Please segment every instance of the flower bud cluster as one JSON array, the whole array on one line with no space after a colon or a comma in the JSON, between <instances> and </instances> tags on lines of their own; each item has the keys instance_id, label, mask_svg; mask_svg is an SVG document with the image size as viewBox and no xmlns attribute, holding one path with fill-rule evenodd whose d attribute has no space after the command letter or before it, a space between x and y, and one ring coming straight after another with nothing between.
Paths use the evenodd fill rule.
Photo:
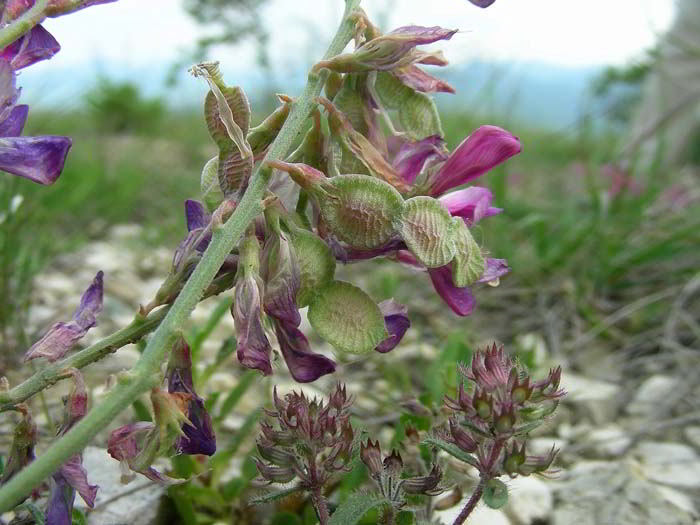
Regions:
<instances>
[{"instance_id":1,"label":"flower bud cluster","mask_svg":"<svg viewBox=\"0 0 700 525\"><path fill-rule=\"evenodd\" d=\"M261 422L261 434L257 442L257 449L260 456L256 461L261 477L271 483L284 483L298 479L302 487L312 490L323 486L335 472L347 471L353 444L354 432L349 420L352 398L347 395L345 386L339 384L326 402L308 398L304 393L291 392L280 399L275 388L273 396L275 410L266 412L271 419Z\"/></svg>"},{"instance_id":2,"label":"flower bud cluster","mask_svg":"<svg viewBox=\"0 0 700 525\"><path fill-rule=\"evenodd\" d=\"M556 455L556 449L543 456L531 456L526 454L527 434L542 423L555 411L560 398L566 394L560 387L561 366L551 370L544 380L535 381L506 354L503 347L494 344L489 348L476 352L469 367L460 366L461 375L470 381L471 388L467 390L461 382L456 398L446 397L445 403L451 413L446 439L468 454L475 454L476 458L474 465L488 478L506 474L513 476L546 472Z\"/></svg>"},{"instance_id":3,"label":"flower bud cluster","mask_svg":"<svg viewBox=\"0 0 700 525\"><path fill-rule=\"evenodd\" d=\"M378 441L373 442L369 438L366 443L361 443L360 458L369 470L370 476L379 488L382 495L397 509L405 505L405 496L418 494L429 495L436 495L442 493L443 489L439 485L442 478L442 471L439 465L434 464L429 473L423 476L404 476L404 463L402 457L396 450L392 450L391 454L382 458L382 453Z\"/></svg>"}]
</instances>

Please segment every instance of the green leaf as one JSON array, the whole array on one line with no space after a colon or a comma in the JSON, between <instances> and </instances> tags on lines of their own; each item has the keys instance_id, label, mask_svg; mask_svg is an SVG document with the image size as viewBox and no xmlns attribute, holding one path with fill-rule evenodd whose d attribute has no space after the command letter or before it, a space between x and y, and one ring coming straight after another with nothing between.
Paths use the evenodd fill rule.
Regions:
<instances>
[{"instance_id":1,"label":"green leaf","mask_svg":"<svg viewBox=\"0 0 700 525\"><path fill-rule=\"evenodd\" d=\"M224 195L219 184L218 174L219 160L217 155L211 159L205 164L200 177L200 191L202 199L210 212L213 212L224 199Z\"/></svg>"},{"instance_id":2,"label":"green leaf","mask_svg":"<svg viewBox=\"0 0 700 525\"><path fill-rule=\"evenodd\" d=\"M336 266L336 262L329 246L321 239L312 232L295 227L291 232L291 241L298 260L301 278L301 282L297 297L297 305L301 308L309 305L317 291L333 279Z\"/></svg>"},{"instance_id":3,"label":"green leaf","mask_svg":"<svg viewBox=\"0 0 700 525\"><path fill-rule=\"evenodd\" d=\"M419 261L427 267L432 268L443 266L449 263L455 255L456 248L453 236L454 223L448 210L434 198L426 196L418 196L405 201L397 228L406 244Z\"/></svg>"},{"instance_id":4,"label":"green leaf","mask_svg":"<svg viewBox=\"0 0 700 525\"><path fill-rule=\"evenodd\" d=\"M422 443L439 448L459 460L474 466L478 466L478 460L472 455L463 451L455 445L435 437L426 437Z\"/></svg>"},{"instance_id":5,"label":"green leaf","mask_svg":"<svg viewBox=\"0 0 700 525\"><path fill-rule=\"evenodd\" d=\"M358 523L364 515L370 510L381 505L390 505L391 503L385 499L382 495L375 493L358 492L352 494L342 503L337 508L330 518L329 525L354 525Z\"/></svg>"},{"instance_id":6,"label":"green leaf","mask_svg":"<svg viewBox=\"0 0 700 525\"><path fill-rule=\"evenodd\" d=\"M377 304L362 290L349 283L341 281L333 281L321 289L310 305L308 312L308 318L313 328L318 332L321 337L340 351L359 354L371 352L388 335L386 330L383 316Z\"/></svg>"},{"instance_id":7,"label":"green leaf","mask_svg":"<svg viewBox=\"0 0 700 525\"><path fill-rule=\"evenodd\" d=\"M413 512L409 510L405 510L398 513L396 519L396 525L414 525L415 521L415 516Z\"/></svg>"},{"instance_id":8,"label":"green leaf","mask_svg":"<svg viewBox=\"0 0 700 525\"><path fill-rule=\"evenodd\" d=\"M414 140L419 140L434 135L444 135L436 106L430 97L403 84L400 80L390 73L378 71L375 84L375 90L385 108L398 111L398 119L404 131Z\"/></svg>"},{"instance_id":9,"label":"green leaf","mask_svg":"<svg viewBox=\"0 0 700 525\"><path fill-rule=\"evenodd\" d=\"M508 490L506 485L501 481L495 478L489 480L486 484L484 488L483 498L486 505L493 509L500 509L508 502Z\"/></svg>"},{"instance_id":10,"label":"green leaf","mask_svg":"<svg viewBox=\"0 0 700 525\"><path fill-rule=\"evenodd\" d=\"M338 239L357 249L375 249L387 243L395 234L394 222L400 214L403 206L403 199L400 193L388 183L370 176L357 174L334 177L329 180L324 187L331 197L321 199L320 206L321 214L329 229Z\"/></svg>"},{"instance_id":11,"label":"green leaf","mask_svg":"<svg viewBox=\"0 0 700 525\"><path fill-rule=\"evenodd\" d=\"M280 500L285 498L304 489L298 485L293 487L281 490L269 492L261 495L250 500L250 504L255 505L268 503Z\"/></svg>"},{"instance_id":12,"label":"green leaf","mask_svg":"<svg viewBox=\"0 0 700 525\"><path fill-rule=\"evenodd\" d=\"M471 285L479 279L483 274L486 267L486 262L481 250L471 234L468 227L460 217L455 217L453 221L455 226L454 233L456 253L452 263L452 279L455 286L459 288Z\"/></svg>"},{"instance_id":13,"label":"green leaf","mask_svg":"<svg viewBox=\"0 0 700 525\"><path fill-rule=\"evenodd\" d=\"M198 522L193 502L185 485L173 485L168 488L168 495L175 505L176 510L181 522L187 525L198 525Z\"/></svg>"}]
</instances>

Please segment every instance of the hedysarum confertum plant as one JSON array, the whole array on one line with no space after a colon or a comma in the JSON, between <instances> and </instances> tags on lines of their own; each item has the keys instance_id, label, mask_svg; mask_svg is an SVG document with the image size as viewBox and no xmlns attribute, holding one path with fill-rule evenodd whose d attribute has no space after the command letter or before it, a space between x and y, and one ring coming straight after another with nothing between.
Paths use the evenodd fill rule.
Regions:
<instances>
[{"instance_id":1,"label":"hedysarum confertum plant","mask_svg":"<svg viewBox=\"0 0 700 525\"><path fill-rule=\"evenodd\" d=\"M471 314L481 284L496 282L510 270L505 260L492 257L471 232L477 222L500 213L488 188L466 185L522 150L519 139L504 129L486 125L472 131L452 152L446 148L439 116L430 93L453 93L454 88L425 69L448 64L441 52L422 50L423 45L451 39L457 30L407 25L383 34L359 7L359 0L347 0L342 22L324 57L311 68L305 89L297 96L279 95L280 105L257 126L251 126L251 108L243 88L226 83L216 62L197 64L190 71L210 87L204 102L204 119L218 152L201 170L201 195L184 203L188 232L176 248L167 276L154 297L146 299L131 324L89 347L74 351L81 338L95 325L102 309L104 281L110 279L100 271L86 288L71 319L54 324L24 355L39 371L12 389L5 379L0 386L0 410L17 412L13 444L3 471L0 490L0 513L12 509L29 497L46 496L46 524L69 524L76 493L91 507L99 493L82 464L82 449L142 394L151 393L149 418L109 430L108 453L121 464L125 482L139 474L165 486L185 482L153 463L161 456L192 455L202 460L216 453L216 437L208 406L195 390L193 354L180 329L200 299L221 293L230 296L239 365L271 377L283 362L294 380L304 384L336 371L336 361L314 349L301 328L300 309L305 308L312 329L340 354L373 356L377 359L396 359L402 338L411 325L409 309L390 297L374 298L354 284L336 279L336 265L381 258L424 272L447 307L460 317ZM476 385L472 395L461 389L457 399L449 401L449 433L438 428L424 441L434 453L424 470L409 454L382 454L378 440L366 440L350 425L351 396L339 385L325 403L295 392L274 397L274 409L261 427L256 464L264 482L293 482L310 495L320 523L356 523L371 506L380 507L384 524L416 514L415 498L430 498L446 489L438 450L443 450L478 468L481 481L456 523L462 523L483 493L492 502L498 475L526 475L547 469L554 455L536 459L525 454L526 433L555 409L560 370L534 384L497 348L478 354L464 376ZM48 185L58 178L71 142L67 137L20 137L28 107L17 104L16 71L58 52L58 43L39 24L45 17L65 14L106 0L12 0L3 3L0 38L0 169ZM135 368L121 374L104 399L89 411L81 368L152 332ZM67 377L75 382L55 441L37 458L34 451L38 436L26 400ZM333 482L361 460L375 483L373 492L350 498L337 508L325 501ZM471 1L482 8L494 1ZM354 51L342 52L353 39Z\"/></svg>"}]
</instances>

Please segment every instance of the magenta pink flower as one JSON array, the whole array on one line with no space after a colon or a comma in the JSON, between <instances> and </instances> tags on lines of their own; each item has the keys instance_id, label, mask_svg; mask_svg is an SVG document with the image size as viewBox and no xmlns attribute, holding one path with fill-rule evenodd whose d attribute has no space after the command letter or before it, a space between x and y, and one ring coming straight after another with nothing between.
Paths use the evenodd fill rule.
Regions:
<instances>
[{"instance_id":1,"label":"magenta pink flower","mask_svg":"<svg viewBox=\"0 0 700 525\"><path fill-rule=\"evenodd\" d=\"M398 345L411 324L411 322L407 314L407 307L398 303L393 299L389 299L379 303L379 307L384 317L386 328L389 336L374 349L380 353L386 353L392 350Z\"/></svg>"},{"instance_id":2,"label":"magenta pink flower","mask_svg":"<svg viewBox=\"0 0 700 525\"><path fill-rule=\"evenodd\" d=\"M470 226L484 218L499 214L503 211L501 208L492 207L491 204L493 197L491 191L482 187L472 186L443 195L439 200L448 210L452 216L458 216L463 218L466 224Z\"/></svg>"},{"instance_id":3,"label":"magenta pink flower","mask_svg":"<svg viewBox=\"0 0 700 525\"><path fill-rule=\"evenodd\" d=\"M14 42L3 49L0 53L0 59L5 60L16 71L29 66L39 61L52 58L60 49L60 45L50 33L39 24Z\"/></svg>"},{"instance_id":4,"label":"magenta pink flower","mask_svg":"<svg viewBox=\"0 0 700 525\"><path fill-rule=\"evenodd\" d=\"M522 151L522 146L518 138L498 127L487 125L477 129L459 145L437 172L432 175L428 183L430 196L439 196L450 189L464 184L478 177L506 160Z\"/></svg>"}]
</instances>

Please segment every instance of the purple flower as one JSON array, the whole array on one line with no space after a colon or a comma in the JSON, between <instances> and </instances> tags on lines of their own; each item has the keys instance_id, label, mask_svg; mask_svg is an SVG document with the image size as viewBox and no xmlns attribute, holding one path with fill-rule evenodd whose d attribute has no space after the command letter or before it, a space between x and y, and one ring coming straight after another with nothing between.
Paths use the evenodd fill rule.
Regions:
<instances>
[{"instance_id":1,"label":"purple flower","mask_svg":"<svg viewBox=\"0 0 700 525\"><path fill-rule=\"evenodd\" d=\"M150 466L155 456L156 450L148 450L157 448L158 442L157 428L153 422L137 422L122 426L112 431L108 439L107 450L111 456L122 464L124 472L131 470L142 474L149 479L158 483L164 484L173 483L172 479L159 472ZM127 482L133 479L133 475L122 474L122 482Z\"/></svg>"},{"instance_id":2,"label":"purple flower","mask_svg":"<svg viewBox=\"0 0 700 525\"><path fill-rule=\"evenodd\" d=\"M393 156L392 163L393 167L400 175L405 182L413 184L418 176L427 164L446 160L447 156L444 150L444 140L438 135L434 135L418 141L408 141L402 142L397 153Z\"/></svg>"},{"instance_id":3,"label":"purple flower","mask_svg":"<svg viewBox=\"0 0 700 525\"><path fill-rule=\"evenodd\" d=\"M393 298L380 303L379 307L384 317L386 329L390 335L375 348L376 352L386 353L394 349L399 343L411 324L410 320L407 314L407 307L398 303Z\"/></svg>"},{"instance_id":4,"label":"purple flower","mask_svg":"<svg viewBox=\"0 0 700 525\"><path fill-rule=\"evenodd\" d=\"M456 287L452 279L452 273L450 265L428 269L429 275L436 291L440 296L457 315L462 316L467 316L471 314L476 303L470 287ZM493 281L508 273L510 270L505 260L487 258L485 272L477 282L481 283Z\"/></svg>"},{"instance_id":5,"label":"purple flower","mask_svg":"<svg viewBox=\"0 0 700 525\"><path fill-rule=\"evenodd\" d=\"M521 152L522 148L519 139L508 132L498 127L487 125L477 129L459 145L437 172L432 175L428 183L430 196L439 196L449 189L462 185L478 177L513 156Z\"/></svg>"},{"instance_id":6,"label":"purple flower","mask_svg":"<svg viewBox=\"0 0 700 525\"><path fill-rule=\"evenodd\" d=\"M25 361L41 357L45 357L52 362L61 358L87 333L90 328L96 325L96 316L102 311L103 293L103 272L99 271L91 284L82 296L80 304L74 313L71 322L59 322L53 325L49 331L27 351L24 357Z\"/></svg>"},{"instance_id":7,"label":"purple flower","mask_svg":"<svg viewBox=\"0 0 700 525\"><path fill-rule=\"evenodd\" d=\"M12 68L16 71L29 66L40 61L52 58L60 49L60 45L50 33L39 24L14 42L3 49L0 53L0 58L9 63Z\"/></svg>"},{"instance_id":8,"label":"purple flower","mask_svg":"<svg viewBox=\"0 0 700 525\"><path fill-rule=\"evenodd\" d=\"M270 356L271 347L263 326L262 297L263 284L259 274L259 261L260 247L255 235L248 235L240 247L241 261L238 268L237 277L234 293L235 300L231 308L237 339L237 358L242 365L248 368L260 370L265 375L272 375Z\"/></svg>"},{"instance_id":9,"label":"purple flower","mask_svg":"<svg viewBox=\"0 0 700 525\"><path fill-rule=\"evenodd\" d=\"M264 262L262 270L262 274L264 281L264 309L267 314L285 323L295 327L299 326L301 319L296 302L296 298L301 284L300 270L296 254L286 236L280 231L271 233L265 243L262 258Z\"/></svg>"},{"instance_id":10,"label":"purple flower","mask_svg":"<svg viewBox=\"0 0 700 525\"><path fill-rule=\"evenodd\" d=\"M99 486L89 484L86 470L82 464L82 454L77 454L68 459L52 477L51 484L51 492L46 513L46 525L57 525L70 524L72 519L72 511L76 490L82 498L89 507L93 507ZM64 435L87 413L87 393L82 375L77 369L72 369L74 388L65 401L64 420L58 436Z\"/></svg>"},{"instance_id":11,"label":"purple flower","mask_svg":"<svg viewBox=\"0 0 700 525\"><path fill-rule=\"evenodd\" d=\"M434 63L434 59L427 59L431 55L414 51L416 46L433 43L439 40L448 40L458 31L445 29L437 26L430 27L416 26L403 26L385 35L380 36L366 42L352 53L342 54L327 60L317 63L314 69L327 68L339 72L357 72L377 70L382 71L392 70L410 65L416 62L426 63L430 62Z\"/></svg>"},{"instance_id":12,"label":"purple flower","mask_svg":"<svg viewBox=\"0 0 700 525\"><path fill-rule=\"evenodd\" d=\"M274 320L275 330L282 355L292 376L297 382L304 383L312 382L324 375L334 372L336 366L334 361L322 355L311 351L308 340L303 333L295 326Z\"/></svg>"},{"instance_id":13,"label":"purple flower","mask_svg":"<svg viewBox=\"0 0 700 525\"><path fill-rule=\"evenodd\" d=\"M216 450L216 441L211 418L204 405L204 401L195 392L192 376L192 365L190 349L183 337L181 335L172 347L166 375L168 382L168 392L173 393L178 392L191 394L186 414L191 424L185 422L182 426L183 435L178 439L175 446L177 451L186 454L203 454L211 456Z\"/></svg>"},{"instance_id":14,"label":"purple flower","mask_svg":"<svg viewBox=\"0 0 700 525\"><path fill-rule=\"evenodd\" d=\"M20 176L44 185L49 185L56 181L63 169L66 156L72 144L71 139L67 137L51 136L29 137L20 137L23 128L27 117L28 107L24 105L14 106L20 92L15 85L16 74L13 68L7 60L0 59L0 170ZM22 57L21 52L17 57Z\"/></svg>"},{"instance_id":15,"label":"purple flower","mask_svg":"<svg viewBox=\"0 0 700 525\"><path fill-rule=\"evenodd\" d=\"M458 216L463 218L466 224L470 226L482 219L501 213L503 209L490 206L493 196L490 190L482 187L472 186L446 194L440 197L439 200L448 210L452 216Z\"/></svg>"},{"instance_id":16,"label":"purple flower","mask_svg":"<svg viewBox=\"0 0 700 525\"><path fill-rule=\"evenodd\" d=\"M209 225L212 219L212 216L201 202L189 199L185 201L185 212L187 228L189 233L193 237L200 235ZM211 240L211 231L200 240L196 247L197 252L204 252L208 246Z\"/></svg>"},{"instance_id":17,"label":"purple flower","mask_svg":"<svg viewBox=\"0 0 700 525\"><path fill-rule=\"evenodd\" d=\"M45 10L46 16L55 17L71 13L91 6L117 1L115 0L49 0L48 5ZM34 6L36 0L8 0L5 12L5 20L12 20L18 17L27 10Z\"/></svg>"}]
</instances>

